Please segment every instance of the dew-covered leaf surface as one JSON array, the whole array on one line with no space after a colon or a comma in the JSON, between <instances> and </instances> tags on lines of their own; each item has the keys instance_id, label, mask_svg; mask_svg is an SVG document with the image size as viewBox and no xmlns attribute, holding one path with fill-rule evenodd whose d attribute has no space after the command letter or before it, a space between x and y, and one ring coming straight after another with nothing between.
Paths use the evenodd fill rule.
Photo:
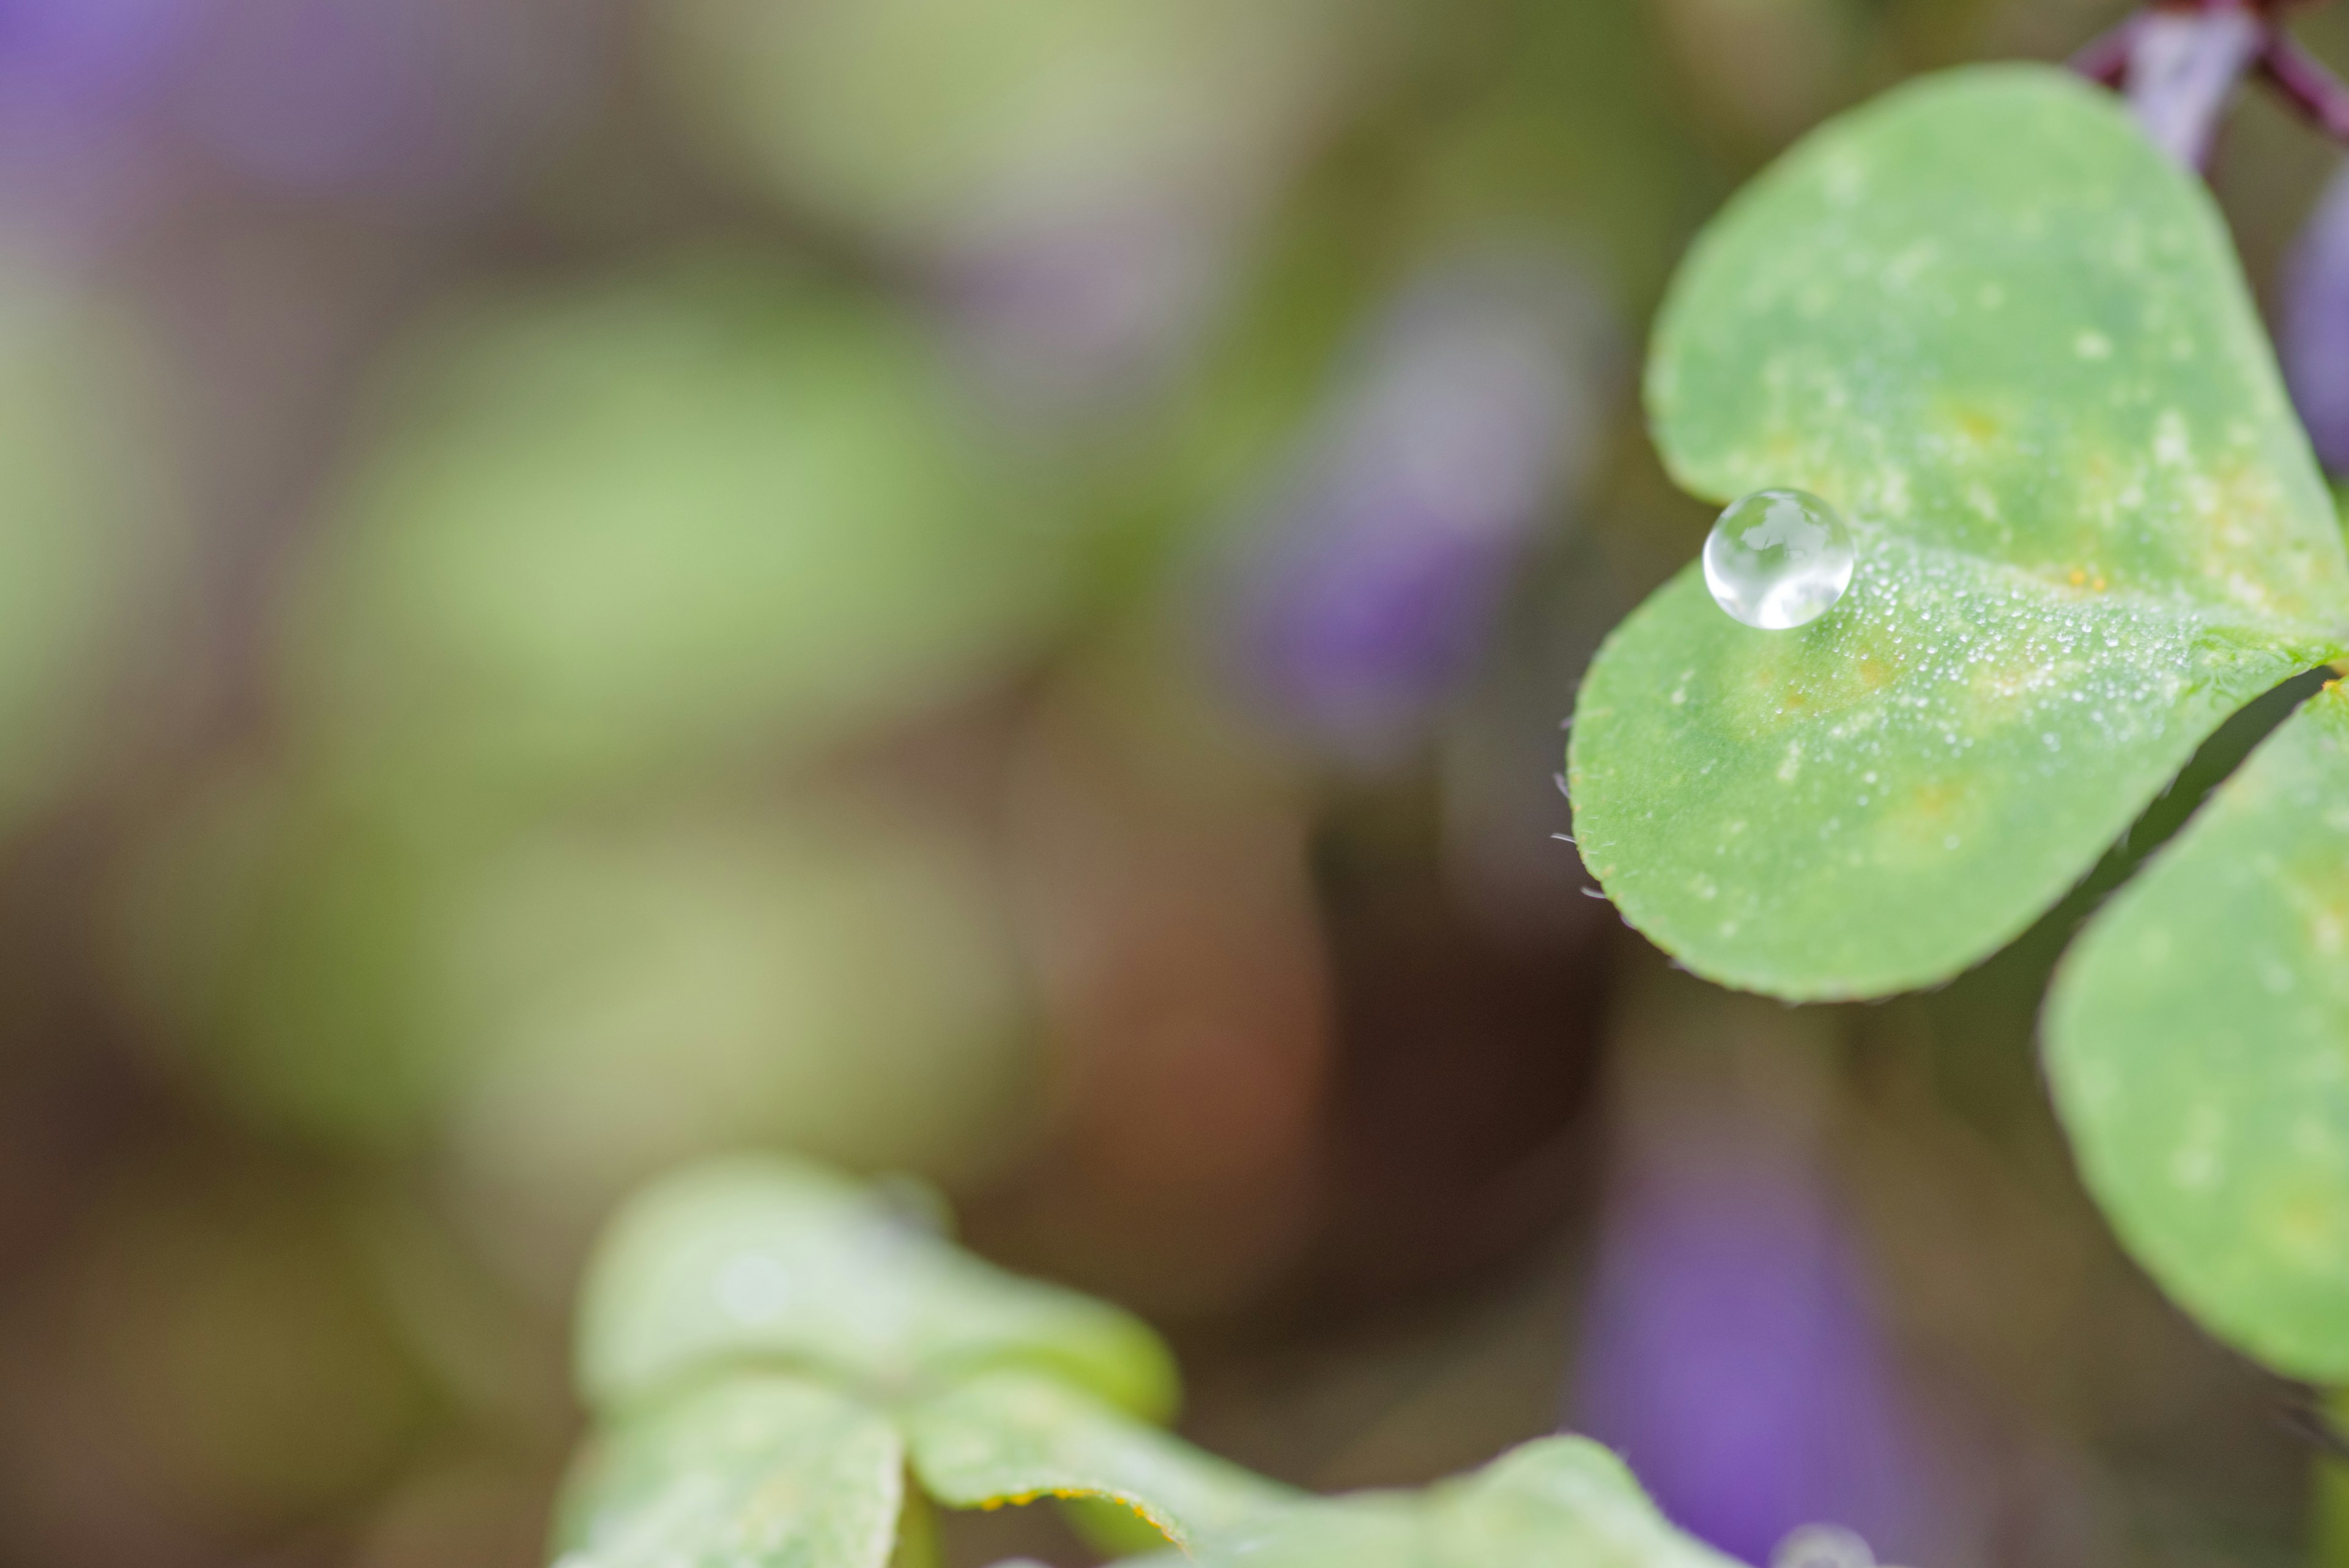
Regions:
<instances>
[{"instance_id":1,"label":"dew-covered leaf surface","mask_svg":"<svg viewBox=\"0 0 2349 1568\"><path fill-rule=\"evenodd\" d=\"M1201 1568L1736 1568L1733 1561L1672 1528L1650 1502L1620 1459L1599 1445L1577 1438L1552 1438L1522 1445L1472 1475L1414 1492L1369 1492L1307 1502L1267 1516L1259 1524L1207 1543L1195 1554ZM1179 1558L1150 1559L1152 1568L1174 1568Z\"/></svg>"},{"instance_id":2,"label":"dew-covered leaf surface","mask_svg":"<svg viewBox=\"0 0 2349 1568\"><path fill-rule=\"evenodd\" d=\"M1953 72L1899 91L1819 130L1737 199L1694 250L1666 306L1651 362L1650 400L1660 449L1687 489L1718 502L1766 487L1795 487L1824 496L1848 518L1860 560L1851 589L1824 618L1793 632L1755 631L1717 608L1693 564L1629 618L1600 652L1580 693L1568 762L1583 857L1628 919L1692 969L1716 981L1795 999L1879 995L1945 979L2009 941L2077 879L2230 711L2292 674L2338 655L2349 619L2349 558L2219 220L2203 192L2145 143L2118 106L2056 70L2002 67Z\"/></svg>"},{"instance_id":3,"label":"dew-covered leaf surface","mask_svg":"<svg viewBox=\"0 0 2349 1568\"><path fill-rule=\"evenodd\" d=\"M1176 1387L1170 1354L1146 1324L1105 1303L1005 1272L953 1246L874 1189L784 1158L742 1158L697 1166L650 1187L616 1219L591 1269L581 1307L579 1379L584 1395L598 1410L618 1409L719 1366L784 1364L887 1400L922 1396L983 1370L1019 1366L1065 1381L1120 1408L1154 1419L1171 1410Z\"/></svg>"},{"instance_id":4,"label":"dew-covered leaf surface","mask_svg":"<svg viewBox=\"0 0 2349 1568\"><path fill-rule=\"evenodd\" d=\"M590 1449L568 1488L556 1531L556 1568L878 1568L889 1561L902 1498L904 1464L901 1442L885 1418L864 1405L793 1377L754 1374L718 1383L618 1423Z\"/></svg>"},{"instance_id":5,"label":"dew-covered leaf surface","mask_svg":"<svg viewBox=\"0 0 2349 1568\"><path fill-rule=\"evenodd\" d=\"M985 1376L914 1407L905 1417L912 1466L926 1493L956 1508L988 1507L1044 1498L1096 1498L1123 1505L1179 1546L1224 1535L1266 1511L1293 1501L1296 1495L1048 1377L1016 1371Z\"/></svg>"},{"instance_id":6,"label":"dew-covered leaf surface","mask_svg":"<svg viewBox=\"0 0 2349 1568\"><path fill-rule=\"evenodd\" d=\"M2106 906L2067 957L2047 1006L2047 1074L2087 1182L2129 1249L2206 1326L2281 1372L2324 1384L2349 1382L2349 694L2330 684L2282 726L2132 883Z\"/></svg>"}]
</instances>

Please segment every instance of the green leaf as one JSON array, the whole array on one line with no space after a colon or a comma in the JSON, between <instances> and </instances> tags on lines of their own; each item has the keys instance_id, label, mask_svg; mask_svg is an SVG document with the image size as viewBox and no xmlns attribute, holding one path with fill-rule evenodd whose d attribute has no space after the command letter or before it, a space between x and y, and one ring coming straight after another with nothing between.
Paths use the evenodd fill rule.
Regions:
<instances>
[{"instance_id":1,"label":"green leaf","mask_svg":"<svg viewBox=\"0 0 2349 1568\"><path fill-rule=\"evenodd\" d=\"M2088 1184L2133 1254L2209 1328L2281 1372L2320 1383L2349 1383L2349 696L2334 683L2309 701L2097 916L2064 960L2046 1010L2047 1075Z\"/></svg>"},{"instance_id":2,"label":"green leaf","mask_svg":"<svg viewBox=\"0 0 2349 1568\"><path fill-rule=\"evenodd\" d=\"M590 1449L566 1490L556 1530L557 1568L880 1568L890 1560L903 1491L903 1455L898 1437L885 1418L865 1407L806 1382L781 1376L738 1376L648 1409L618 1425Z\"/></svg>"},{"instance_id":3,"label":"green leaf","mask_svg":"<svg viewBox=\"0 0 2349 1568\"><path fill-rule=\"evenodd\" d=\"M943 1558L936 1513L930 1502L916 1488L905 1488L892 1552L887 1568L941 1568Z\"/></svg>"},{"instance_id":4,"label":"green leaf","mask_svg":"<svg viewBox=\"0 0 2349 1568\"><path fill-rule=\"evenodd\" d=\"M1284 165L1299 114L1309 115L1363 36L1362 16L1325 0L999 0L980 8L948 0L829 0L778 6L764 0L668 0L648 8L649 56L679 125L721 171L774 190L791 212L811 212L891 249L924 252L1097 213L1104 201L1133 201L1156 180L1190 189ZM1071 180L1067 160L1081 145L1086 176ZM1180 229L1157 244L1183 244Z\"/></svg>"},{"instance_id":5,"label":"green leaf","mask_svg":"<svg viewBox=\"0 0 2349 1568\"><path fill-rule=\"evenodd\" d=\"M1627 919L1692 970L1720 981L1794 999L1874 996L1944 979L2009 941L2075 883L2229 712L2292 674L2339 655L2349 618L2349 559L2218 216L2199 187L2152 150L2110 99L2052 68L1997 67L1953 72L1900 90L1817 131L1733 202L1693 251L1656 335L1649 389L1659 446L1682 484L1716 502L1774 485L1814 491L1850 519L1861 566L1843 602L1799 631L1758 632L1719 611L1692 565L1610 637L1580 693L1568 764L1583 856Z\"/></svg>"},{"instance_id":6,"label":"green leaf","mask_svg":"<svg viewBox=\"0 0 2349 1568\"><path fill-rule=\"evenodd\" d=\"M331 524L305 573L286 657L304 724L347 772L399 787L582 789L626 784L659 772L824 745L973 688L1032 643L1056 602L1068 542L1011 462L957 398L936 347L883 302L740 264L685 265L556 295L479 304L412 344L378 409L382 425L333 502Z\"/></svg>"},{"instance_id":7,"label":"green leaf","mask_svg":"<svg viewBox=\"0 0 2349 1568\"><path fill-rule=\"evenodd\" d=\"M988 1508L1045 1497L1104 1499L1127 1507L1178 1547L1228 1533L1268 1510L1288 1503L1298 1495L1133 1419L1067 1385L1028 1372L1006 1372L982 1376L915 1407L905 1417L912 1466L925 1490L950 1507Z\"/></svg>"},{"instance_id":8,"label":"green leaf","mask_svg":"<svg viewBox=\"0 0 2349 1568\"><path fill-rule=\"evenodd\" d=\"M1639 1486L1628 1466L1616 1454L1588 1439L1554 1437L1520 1446L1489 1465L1452 1506L1475 1522L1463 1528L1470 1537L1480 1532L1490 1544L1485 1553L1466 1555L1464 1562L1538 1563L1569 1560L1582 1568L1720 1568L1733 1561L1673 1528Z\"/></svg>"},{"instance_id":9,"label":"green leaf","mask_svg":"<svg viewBox=\"0 0 2349 1568\"><path fill-rule=\"evenodd\" d=\"M622 1211L591 1268L581 1309L579 1384L598 1409L616 1409L718 1367L756 1361L797 1366L888 1399L925 1397L980 1371L1017 1366L1065 1380L1123 1409L1154 1419L1172 1409L1176 1391L1171 1356L1153 1332L1128 1314L1077 1293L1015 1277L951 1246L875 1190L815 1168L780 1158L746 1157L698 1166L657 1183Z\"/></svg>"},{"instance_id":10,"label":"green leaf","mask_svg":"<svg viewBox=\"0 0 2349 1568\"><path fill-rule=\"evenodd\" d=\"M470 1184L520 1214L593 1216L651 1175L718 1148L768 1144L836 1161L950 1171L981 1166L1017 1134L1035 1075L1023 971L978 847L935 821L867 799L670 800L660 814L543 823L525 832L485 831L463 817L410 821L309 778L224 778L150 840L125 882L126 946L158 1023L247 1115L306 1136L384 1148L439 1137Z\"/></svg>"},{"instance_id":11,"label":"green leaf","mask_svg":"<svg viewBox=\"0 0 2349 1568\"><path fill-rule=\"evenodd\" d=\"M1660 1514L1617 1457L1593 1442L1578 1438L1552 1438L1524 1444L1474 1474L1414 1493L1371 1492L1307 1502L1268 1515L1257 1528L1209 1543L1196 1557L1201 1568L1733 1568L1733 1562L1674 1529ZM1152 1560L1171 1568L1175 1558Z\"/></svg>"}]
</instances>

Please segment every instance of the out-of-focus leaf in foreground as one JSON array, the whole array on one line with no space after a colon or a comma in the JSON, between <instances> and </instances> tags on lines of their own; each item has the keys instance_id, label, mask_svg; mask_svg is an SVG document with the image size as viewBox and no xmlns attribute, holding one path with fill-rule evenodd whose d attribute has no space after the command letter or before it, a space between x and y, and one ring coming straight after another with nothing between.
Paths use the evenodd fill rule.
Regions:
<instances>
[{"instance_id":1,"label":"out-of-focus leaf in foreground","mask_svg":"<svg viewBox=\"0 0 2349 1568\"><path fill-rule=\"evenodd\" d=\"M640 1413L604 1434L574 1475L558 1522L555 1543L559 1568L879 1568L890 1559L903 1490L903 1446L887 1419L868 1407L799 1378L764 1375L738 1377Z\"/></svg>"},{"instance_id":2,"label":"out-of-focus leaf in foreground","mask_svg":"<svg viewBox=\"0 0 2349 1568\"><path fill-rule=\"evenodd\" d=\"M1108 7L1082 0L1001 0L981 11L947 0L810 0L782 7L750 0L662 0L648 8L663 78L714 162L888 244L921 250L968 244L1006 226L1108 206L1134 222L1175 193L1218 190L1231 202L1279 175L1371 26L1330 0L1130 0ZM1179 266L1187 259L1179 250L1156 263Z\"/></svg>"},{"instance_id":3,"label":"out-of-focus leaf in foreground","mask_svg":"<svg viewBox=\"0 0 2349 1568\"><path fill-rule=\"evenodd\" d=\"M967 1508L1045 1497L1101 1499L1130 1509L1179 1547L1227 1534L1251 1518L1292 1501L1295 1494L1139 1423L1065 1383L1030 1373L1005 1371L983 1376L912 1408L906 1418L913 1468L928 1494L951 1507Z\"/></svg>"},{"instance_id":4,"label":"out-of-focus leaf in foreground","mask_svg":"<svg viewBox=\"0 0 2349 1568\"><path fill-rule=\"evenodd\" d=\"M557 1533L571 1568L628 1568L664 1542L687 1564L726 1562L758 1568L864 1568L887 1557L903 1468L946 1506L990 1508L1049 1496L1124 1507L1203 1563L1504 1568L1569 1562L1590 1568L1720 1568L1731 1561L1670 1527L1611 1453L1582 1438L1529 1443L1475 1475L1417 1493L1310 1500L1203 1453L1136 1418L1164 1413L1174 1395L1172 1366L1155 1335L1112 1307L1007 1274L957 1250L885 1191L782 1158L742 1157L690 1169L657 1183L618 1218L591 1272L583 1302L578 1380L602 1427L583 1455Z\"/></svg>"},{"instance_id":5,"label":"out-of-focus leaf in foreground","mask_svg":"<svg viewBox=\"0 0 2349 1568\"><path fill-rule=\"evenodd\" d=\"M2130 1251L2209 1328L2284 1374L2328 1385L2349 1380L2349 696L2335 683L2308 701L2095 919L2067 957L2048 1003L2044 1028L2048 1076L2088 1184Z\"/></svg>"},{"instance_id":6,"label":"out-of-focus leaf in foreground","mask_svg":"<svg viewBox=\"0 0 2349 1568\"><path fill-rule=\"evenodd\" d=\"M616 1220L589 1277L581 1308L578 1379L591 1404L614 1410L732 1364L793 1365L836 1382L896 1399L941 1391L980 1371L1022 1366L1152 1419L1168 1413L1176 1396L1172 1361L1154 1334L1129 1314L1083 1295L1012 1276L951 1245L876 1190L793 1160L746 1157L697 1167L655 1184Z\"/></svg>"},{"instance_id":7,"label":"out-of-focus leaf in foreground","mask_svg":"<svg viewBox=\"0 0 2349 1568\"><path fill-rule=\"evenodd\" d=\"M556 1544L578 1553L572 1568L626 1568L667 1542L681 1561L834 1568L926 1560L926 1503L899 1490L907 1464L929 1497L953 1508L991 1508L1048 1496L1119 1505L1152 1526L1146 1543L1187 1542L1233 1530L1292 1496L1147 1425L1170 1411L1176 1393L1171 1358L1149 1328L1108 1304L999 1271L936 1234L935 1209L795 1160L746 1156L694 1168L657 1183L618 1217L592 1269L582 1305L578 1380L601 1425L577 1466Z\"/></svg>"},{"instance_id":8,"label":"out-of-focus leaf in foreground","mask_svg":"<svg viewBox=\"0 0 2349 1568\"><path fill-rule=\"evenodd\" d=\"M1748 189L1702 239L1675 286L1654 344L1649 389L1659 447L1683 486L1713 501L1785 485L1821 494L1848 516L1861 560L1852 588L1828 614L1794 632L1755 631L1720 611L1692 565L1617 629L1592 668L1578 702L1568 767L1582 854L1627 919L1691 968L1715 981L1795 999L1875 996L1945 979L2003 945L2064 893L2230 712L2289 676L2339 654L2349 622L2349 558L2220 220L2202 189L2150 148L2116 103L2050 68L1996 67L1928 78L1826 126Z\"/></svg>"},{"instance_id":9,"label":"out-of-focus leaf in foreground","mask_svg":"<svg viewBox=\"0 0 2349 1568\"><path fill-rule=\"evenodd\" d=\"M1195 1555L1201 1568L1734 1568L1734 1562L1671 1527L1644 1495L1619 1459L1586 1438L1553 1438L1522 1445L1473 1475L1435 1485L1420 1493L1372 1492L1318 1501L1266 1516L1257 1524L1205 1545ZM1176 1568L1179 1558L1148 1559L1154 1568Z\"/></svg>"},{"instance_id":10,"label":"out-of-focus leaf in foreground","mask_svg":"<svg viewBox=\"0 0 2349 1568\"><path fill-rule=\"evenodd\" d=\"M393 1149L437 1136L472 1188L537 1216L592 1220L630 1188L678 1161L748 1141L781 1143L823 1158L949 1173L985 1164L1019 1127L1030 1064L1019 968L979 854L965 836L912 810L804 795L783 809L719 799L661 814L547 822L524 830L376 811L316 782L302 789L267 776L227 781L151 844L131 879L129 948L148 1000L221 1093L259 1120L339 1144Z\"/></svg>"}]
</instances>

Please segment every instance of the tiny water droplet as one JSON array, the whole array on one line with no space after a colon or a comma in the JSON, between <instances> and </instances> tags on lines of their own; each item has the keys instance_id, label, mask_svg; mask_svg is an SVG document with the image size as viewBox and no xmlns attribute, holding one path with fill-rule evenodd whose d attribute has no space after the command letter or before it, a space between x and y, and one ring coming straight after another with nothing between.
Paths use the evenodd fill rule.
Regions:
<instances>
[{"instance_id":1,"label":"tiny water droplet","mask_svg":"<svg viewBox=\"0 0 2349 1568\"><path fill-rule=\"evenodd\" d=\"M1771 1568L1876 1568L1876 1558L1867 1541L1853 1531L1838 1526L1811 1523L1790 1532L1773 1551L1770 1561Z\"/></svg>"},{"instance_id":2,"label":"tiny water droplet","mask_svg":"<svg viewBox=\"0 0 2349 1568\"><path fill-rule=\"evenodd\" d=\"M1702 552L1704 578L1713 597L1726 613L1744 625L1765 630L1791 629L1806 624L1824 614L1845 594L1854 576L1856 557L1849 531L1842 517L1826 501L1800 490L1773 489L1749 494L1725 509L1713 529Z\"/></svg>"}]
</instances>

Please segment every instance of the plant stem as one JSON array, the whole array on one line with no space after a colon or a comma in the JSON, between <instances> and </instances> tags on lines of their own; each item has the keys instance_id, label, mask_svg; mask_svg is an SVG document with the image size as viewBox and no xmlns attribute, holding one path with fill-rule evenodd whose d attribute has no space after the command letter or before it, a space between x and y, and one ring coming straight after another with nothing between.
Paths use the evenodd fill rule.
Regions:
<instances>
[{"instance_id":1,"label":"plant stem","mask_svg":"<svg viewBox=\"0 0 2349 1568\"><path fill-rule=\"evenodd\" d=\"M2198 171L2207 167L2220 122L2243 76L2268 53L2274 35L2266 16L2246 6L2215 5L2191 11L2158 10L2145 14L2128 41L2124 90L2148 139L2180 164Z\"/></svg>"},{"instance_id":2,"label":"plant stem","mask_svg":"<svg viewBox=\"0 0 2349 1568\"><path fill-rule=\"evenodd\" d=\"M2136 35L2143 24L2144 16L2138 13L2094 39L2073 57L2069 65L2075 72L2098 84L2117 90L2125 81Z\"/></svg>"},{"instance_id":3,"label":"plant stem","mask_svg":"<svg viewBox=\"0 0 2349 1568\"><path fill-rule=\"evenodd\" d=\"M2259 64L2262 75L2295 109L2335 140L2349 142L2349 87L2288 36L2277 30Z\"/></svg>"},{"instance_id":4,"label":"plant stem","mask_svg":"<svg viewBox=\"0 0 2349 1568\"><path fill-rule=\"evenodd\" d=\"M2199 171L2206 168L2225 112L2245 74L2255 71L2304 118L2334 140L2349 144L2349 87L2286 34L2276 18L2296 0L2170 0L2139 12L2078 51L2071 67L2090 79L2124 92L2150 140L2178 162Z\"/></svg>"}]
</instances>

